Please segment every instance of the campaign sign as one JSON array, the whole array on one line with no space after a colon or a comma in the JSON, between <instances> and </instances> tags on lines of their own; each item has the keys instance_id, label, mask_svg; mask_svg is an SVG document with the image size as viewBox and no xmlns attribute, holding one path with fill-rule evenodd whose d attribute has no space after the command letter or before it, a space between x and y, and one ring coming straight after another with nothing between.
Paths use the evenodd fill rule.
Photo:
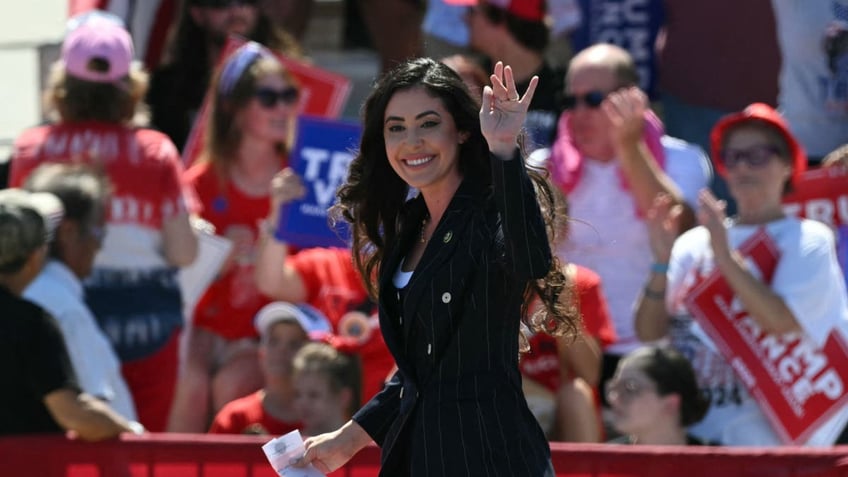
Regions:
<instances>
[{"instance_id":1,"label":"campaign sign","mask_svg":"<svg viewBox=\"0 0 848 477\"><path fill-rule=\"evenodd\" d=\"M338 118L343 110L348 98L351 88L351 81L345 76L324 70L313 65L287 57L276 51L271 50L297 82L300 88L300 95L298 107L301 114L331 118ZM199 154L203 144L211 100L208 92L196 117L191 131L183 150L183 160L186 165L191 165ZM216 69L220 67L228 57L247 41L243 37L230 36L218 58Z\"/></svg>"},{"instance_id":2,"label":"campaign sign","mask_svg":"<svg viewBox=\"0 0 848 477\"><path fill-rule=\"evenodd\" d=\"M788 445L803 444L848 401L848 346L838 332L831 331L823 347L819 347L803 333L792 333L777 335L765 332L743 307L726 281L717 269L692 289L686 301L687 308L716 345L760 407L783 442ZM765 283L770 283L777 265L780 253L773 241L763 229L744 242L739 250L752 272Z\"/></svg>"},{"instance_id":3,"label":"campaign sign","mask_svg":"<svg viewBox=\"0 0 848 477\"><path fill-rule=\"evenodd\" d=\"M848 168L842 167L831 167L811 170L801 175L800 179L791 193L786 195L783 200L783 208L787 214L824 222L833 228L843 225L848 225Z\"/></svg>"},{"instance_id":4,"label":"campaign sign","mask_svg":"<svg viewBox=\"0 0 848 477\"><path fill-rule=\"evenodd\" d=\"M353 152L358 146L362 128L357 124L314 117L302 116L298 122L298 136L290 157L289 164L302 179L307 190L306 196L299 200L286 204L280 212L279 226L274 235L279 239L303 247L328 246L349 246L349 229L342 224L330 229L328 222L328 209L335 203L336 191L346 178L349 165L354 157Z\"/></svg>"},{"instance_id":5,"label":"campaign sign","mask_svg":"<svg viewBox=\"0 0 848 477\"><path fill-rule=\"evenodd\" d=\"M784 211L788 214L819 221L828 225L835 230L839 262L848 286L848 167L830 167L806 171L801 177L793 192L784 197L783 204Z\"/></svg>"},{"instance_id":6,"label":"campaign sign","mask_svg":"<svg viewBox=\"0 0 848 477\"><path fill-rule=\"evenodd\" d=\"M848 225L840 225L837 230L837 257L843 273L846 279L846 285L848 288Z\"/></svg>"}]
</instances>

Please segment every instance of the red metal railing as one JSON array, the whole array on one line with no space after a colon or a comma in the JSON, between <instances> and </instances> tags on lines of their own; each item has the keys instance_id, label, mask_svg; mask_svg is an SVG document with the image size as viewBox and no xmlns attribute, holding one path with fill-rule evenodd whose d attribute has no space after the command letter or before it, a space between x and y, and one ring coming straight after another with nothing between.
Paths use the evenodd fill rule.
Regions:
<instances>
[{"instance_id":1,"label":"red metal railing","mask_svg":"<svg viewBox=\"0 0 848 477\"><path fill-rule=\"evenodd\" d=\"M265 436L240 436L169 434L152 434L144 436L125 436L116 440L89 444L58 436L0 437L0 477L271 477L276 475L262 453L261 447L269 438ZM551 443L554 466L558 477L720 477L734 476L755 477L848 477L848 445L822 449L785 448L667 447ZM346 466L333 473L332 477L376 477L379 464L379 450L372 446L363 450Z\"/></svg>"}]
</instances>

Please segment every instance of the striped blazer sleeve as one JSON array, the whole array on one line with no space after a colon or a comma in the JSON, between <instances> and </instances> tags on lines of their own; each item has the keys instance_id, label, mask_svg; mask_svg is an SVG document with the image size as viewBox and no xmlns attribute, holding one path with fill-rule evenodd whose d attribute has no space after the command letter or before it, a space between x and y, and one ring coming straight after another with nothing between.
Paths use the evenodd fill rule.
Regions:
<instances>
[{"instance_id":1,"label":"striped blazer sleeve","mask_svg":"<svg viewBox=\"0 0 848 477\"><path fill-rule=\"evenodd\" d=\"M381 447L390 428L397 418L400 412L402 381L397 371L384 388L371 399L353 416L353 420L362 427L377 444Z\"/></svg>"},{"instance_id":2,"label":"striped blazer sleeve","mask_svg":"<svg viewBox=\"0 0 848 477\"><path fill-rule=\"evenodd\" d=\"M512 271L518 280L542 279L550 269L552 257L544 222L537 200L534 188L518 149L511 159L504 161L492 155L491 159L494 191L494 200L501 216L507 262L512 267Z\"/></svg>"}]
</instances>

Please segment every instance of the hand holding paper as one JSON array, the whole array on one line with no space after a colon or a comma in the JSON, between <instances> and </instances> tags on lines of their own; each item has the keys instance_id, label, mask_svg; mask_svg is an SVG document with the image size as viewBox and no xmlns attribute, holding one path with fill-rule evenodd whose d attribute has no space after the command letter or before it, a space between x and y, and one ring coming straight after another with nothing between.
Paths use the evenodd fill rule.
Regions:
<instances>
[{"instance_id":1,"label":"hand holding paper","mask_svg":"<svg viewBox=\"0 0 848 477\"><path fill-rule=\"evenodd\" d=\"M274 469L282 477L323 477L325 475L310 465L303 467L293 467L290 463L302 457L305 451L303 440L298 430L294 430L286 435L273 439L262 446L263 451Z\"/></svg>"}]
</instances>

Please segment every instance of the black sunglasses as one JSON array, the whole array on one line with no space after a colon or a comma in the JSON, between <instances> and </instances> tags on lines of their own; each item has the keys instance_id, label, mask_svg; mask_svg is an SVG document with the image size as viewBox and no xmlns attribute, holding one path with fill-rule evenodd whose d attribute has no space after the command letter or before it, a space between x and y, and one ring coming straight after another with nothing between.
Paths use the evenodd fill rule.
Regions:
<instances>
[{"instance_id":1,"label":"black sunglasses","mask_svg":"<svg viewBox=\"0 0 848 477\"><path fill-rule=\"evenodd\" d=\"M595 90L593 90L581 95L573 95L567 94L563 96L562 103L563 109L569 110L574 109L581 103L591 109L595 109L599 107L607 96L607 93Z\"/></svg>"},{"instance_id":2,"label":"black sunglasses","mask_svg":"<svg viewBox=\"0 0 848 477\"><path fill-rule=\"evenodd\" d=\"M758 168L767 164L774 156L779 155L781 151L776 147L769 145L757 145L746 148L724 148L720 153L720 157L725 166L729 169L733 169L743 162L752 168Z\"/></svg>"},{"instance_id":3,"label":"black sunglasses","mask_svg":"<svg viewBox=\"0 0 848 477\"><path fill-rule=\"evenodd\" d=\"M275 107L278 101L290 106L296 104L299 98L299 90L294 87L287 87L281 90L277 90L270 88L261 88L255 91L254 95L257 99L260 105L268 109Z\"/></svg>"}]
</instances>

